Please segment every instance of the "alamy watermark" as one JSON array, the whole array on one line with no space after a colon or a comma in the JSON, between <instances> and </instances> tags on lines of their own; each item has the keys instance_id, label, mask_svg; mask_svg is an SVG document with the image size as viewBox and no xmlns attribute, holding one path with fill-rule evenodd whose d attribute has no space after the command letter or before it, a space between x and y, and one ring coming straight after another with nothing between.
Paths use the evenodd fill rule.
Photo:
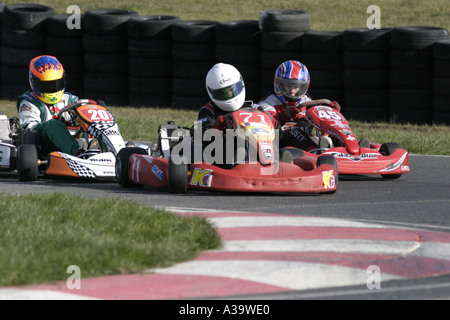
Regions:
<instances>
[{"instance_id":1,"label":"alamy watermark","mask_svg":"<svg viewBox=\"0 0 450 320\"><path fill-rule=\"evenodd\" d=\"M67 288L72 290L73 289L81 289L81 270L79 266L75 265L71 265L67 267L66 272L71 274L67 279L66 284Z\"/></svg>"},{"instance_id":2,"label":"alamy watermark","mask_svg":"<svg viewBox=\"0 0 450 320\"><path fill-rule=\"evenodd\" d=\"M240 128L236 129L227 129L223 131L215 129L201 130L201 122L197 122L194 126L193 137L190 132L185 132L181 139L179 130L175 130L168 136L163 139L175 142L170 153L172 160L174 164L187 164L196 163L204 161L211 164L235 164L245 162L253 162L258 160L273 163L279 160L279 130L268 130L260 128L253 128L246 130Z\"/></svg>"},{"instance_id":3,"label":"alamy watermark","mask_svg":"<svg viewBox=\"0 0 450 320\"><path fill-rule=\"evenodd\" d=\"M366 273L370 274L366 282L367 288L371 290L376 289L381 289L381 270L379 266L377 265L371 265L367 268Z\"/></svg>"},{"instance_id":4,"label":"alamy watermark","mask_svg":"<svg viewBox=\"0 0 450 320\"><path fill-rule=\"evenodd\" d=\"M381 11L378 5L370 5L365 12L371 14L367 20L366 25L368 29L380 29L381 27Z\"/></svg>"},{"instance_id":5,"label":"alamy watermark","mask_svg":"<svg viewBox=\"0 0 450 320\"><path fill-rule=\"evenodd\" d=\"M81 10L79 6L75 5L71 5L67 7L66 13L71 14L68 18L66 22L66 25L69 30L77 29L81 29Z\"/></svg>"}]
</instances>

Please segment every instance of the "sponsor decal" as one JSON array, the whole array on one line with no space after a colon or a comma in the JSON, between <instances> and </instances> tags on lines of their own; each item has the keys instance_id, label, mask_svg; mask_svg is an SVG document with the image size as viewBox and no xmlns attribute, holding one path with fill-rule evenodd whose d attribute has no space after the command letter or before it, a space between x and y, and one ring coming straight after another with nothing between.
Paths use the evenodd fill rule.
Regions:
<instances>
[{"instance_id":1,"label":"sponsor decal","mask_svg":"<svg viewBox=\"0 0 450 320\"><path fill-rule=\"evenodd\" d=\"M204 187L210 187L211 185L212 177L211 173L214 171L207 169L195 168L192 174L192 176L190 184L193 185L198 185Z\"/></svg>"},{"instance_id":2,"label":"sponsor decal","mask_svg":"<svg viewBox=\"0 0 450 320\"><path fill-rule=\"evenodd\" d=\"M306 140L306 139L299 129L296 127L292 128L291 129L289 132L293 137L299 141Z\"/></svg>"},{"instance_id":3,"label":"sponsor decal","mask_svg":"<svg viewBox=\"0 0 450 320\"><path fill-rule=\"evenodd\" d=\"M333 170L328 170L330 171L324 171L322 172L323 178L323 184L325 189L331 189L335 187L335 177L333 174Z\"/></svg>"},{"instance_id":4,"label":"sponsor decal","mask_svg":"<svg viewBox=\"0 0 450 320\"><path fill-rule=\"evenodd\" d=\"M32 108L29 106L24 104L20 106L19 112L24 112L28 111L31 112Z\"/></svg>"},{"instance_id":5,"label":"sponsor decal","mask_svg":"<svg viewBox=\"0 0 450 320\"><path fill-rule=\"evenodd\" d=\"M332 155L337 158L344 158L349 160L358 161L364 160L367 159L376 159L378 158L380 154L376 153L365 153L357 156L353 156L347 153L340 153L332 152L328 153L329 152L323 154L328 154Z\"/></svg>"},{"instance_id":6,"label":"sponsor decal","mask_svg":"<svg viewBox=\"0 0 450 320\"><path fill-rule=\"evenodd\" d=\"M223 78L225 79L221 79L219 82L220 84L224 84L231 81L231 78Z\"/></svg>"},{"instance_id":7,"label":"sponsor decal","mask_svg":"<svg viewBox=\"0 0 450 320\"><path fill-rule=\"evenodd\" d=\"M89 158L88 160L92 162L107 162L111 163L113 162L112 159L108 159L94 158Z\"/></svg>"},{"instance_id":8,"label":"sponsor decal","mask_svg":"<svg viewBox=\"0 0 450 320\"><path fill-rule=\"evenodd\" d=\"M118 131L114 130L110 129L112 130L105 130L103 133L106 135L111 136L116 135L120 135L120 133Z\"/></svg>"},{"instance_id":9,"label":"sponsor decal","mask_svg":"<svg viewBox=\"0 0 450 320\"><path fill-rule=\"evenodd\" d=\"M162 180L163 178L163 171L156 165L154 165L151 170L159 180Z\"/></svg>"},{"instance_id":10,"label":"sponsor decal","mask_svg":"<svg viewBox=\"0 0 450 320\"><path fill-rule=\"evenodd\" d=\"M398 161L394 163L390 163L390 164L386 166L386 168L379 171L377 172L384 172L396 170L397 168L405 166L403 165L403 161L404 163L406 157L408 153L406 151ZM409 166L408 167L409 169Z\"/></svg>"}]
</instances>

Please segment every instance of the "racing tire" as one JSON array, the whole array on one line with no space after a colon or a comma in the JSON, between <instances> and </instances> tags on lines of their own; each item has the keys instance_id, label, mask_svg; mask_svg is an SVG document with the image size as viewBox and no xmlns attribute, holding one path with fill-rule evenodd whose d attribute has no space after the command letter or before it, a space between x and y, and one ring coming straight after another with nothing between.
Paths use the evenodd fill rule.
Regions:
<instances>
[{"instance_id":1,"label":"racing tire","mask_svg":"<svg viewBox=\"0 0 450 320\"><path fill-rule=\"evenodd\" d=\"M168 162L168 188L170 193L187 193L188 173L188 165L184 163L177 164L173 162L172 157L169 157Z\"/></svg>"},{"instance_id":2,"label":"racing tire","mask_svg":"<svg viewBox=\"0 0 450 320\"><path fill-rule=\"evenodd\" d=\"M127 35L127 23L130 18L140 15L136 12L131 10L113 9L93 9L85 12L84 17L84 29L86 33L104 34Z\"/></svg>"},{"instance_id":3,"label":"racing tire","mask_svg":"<svg viewBox=\"0 0 450 320\"><path fill-rule=\"evenodd\" d=\"M296 148L282 148L280 151L281 158L283 154L288 152L289 153L291 154L293 160L298 159L296 158L301 157L305 155L304 151L302 149Z\"/></svg>"},{"instance_id":4,"label":"racing tire","mask_svg":"<svg viewBox=\"0 0 450 320\"><path fill-rule=\"evenodd\" d=\"M389 142L381 145L379 151L382 155L386 156L390 155L394 153L396 149L402 149L401 145L397 143ZM391 180L400 178L403 175L401 174L384 174L383 173L382 178Z\"/></svg>"},{"instance_id":5,"label":"racing tire","mask_svg":"<svg viewBox=\"0 0 450 320\"><path fill-rule=\"evenodd\" d=\"M26 30L46 30L46 22L47 18L55 14L55 10L48 6L38 4L26 3L17 3L5 6L3 12L3 25L7 26L13 29Z\"/></svg>"},{"instance_id":6,"label":"racing tire","mask_svg":"<svg viewBox=\"0 0 450 320\"><path fill-rule=\"evenodd\" d=\"M126 148L122 148L119 152L116 157L115 170L117 180L120 186L125 187L123 188L141 187L142 185L137 184L130 180L129 175L128 166L129 168L129 159L132 154L147 154L144 149L137 147L128 147Z\"/></svg>"},{"instance_id":7,"label":"racing tire","mask_svg":"<svg viewBox=\"0 0 450 320\"><path fill-rule=\"evenodd\" d=\"M129 39L171 39L171 30L172 24L176 22L181 21L181 18L177 16L165 15L146 15L144 16L134 16L128 20L128 26L127 30Z\"/></svg>"},{"instance_id":8,"label":"racing tire","mask_svg":"<svg viewBox=\"0 0 450 320\"><path fill-rule=\"evenodd\" d=\"M238 44L251 45L255 45L260 46L260 41L261 31L259 28L259 20L233 20L231 21L226 21L220 22L216 25L215 30L215 34L217 43L234 45Z\"/></svg>"},{"instance_id":9,"label":"racing tire","mask_svg":"<svg viewBox=\"0 0 450 320\"><path fill-rule=\"evenodd\" d=\"M311 17L309 11L300 10L278 9L273 9L271 10L264 10L260 12L259 19L259 25L261 30L266 31L291 32L308 32L310 29L310 23Z\"/></svg>"},{"instance_id":10,"label":"racing tire","mask_svg":"<svg viewBox=\"0 0 450 320\"><path fill-rule=\"evenodd\" d=\"M193 43L215 44L215 26L220 22L208 20L181 20L172 24L171 33L171 37L172 41L176 42Z\"/></svg>"},{"instance_id":11,"label":"racing tire","mask_svg":"<svg viewBox=\"0 0 450 320\"><path fill-rule=\"evenodd\" d=\"M23 144L19 145L17 153L17 170L19 181L36 181L38 173L38 156L36 148L33 144Z\"/></svg>"},{"instance_id":12,"label":"racing tire","mask_svg":"<svg viewBox=\"0 0 450 320\"><path fill-rule=\"evenodd\" d=\"M331 155L322 155L318 157L316 165L317 168L321 166L323 164L327 164L333 166L335 169L336 174L335 175L335 181L336 187L338 186L339 176L337 165L337 162L335 157ZM323 193L332 194L336 192L336 190L333 190L331 191L325 192Z\"/></svg>"}]
</instances>

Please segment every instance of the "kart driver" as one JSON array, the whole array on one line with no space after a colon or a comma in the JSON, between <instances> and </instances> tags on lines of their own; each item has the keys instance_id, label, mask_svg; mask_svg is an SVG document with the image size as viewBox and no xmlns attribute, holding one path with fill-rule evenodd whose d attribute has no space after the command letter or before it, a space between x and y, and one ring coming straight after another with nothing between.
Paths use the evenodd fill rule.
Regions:
<instances>
[{"instance_id":1,"label":"kart driver","mask_svg":"<svg viewBox=\"0 0 450 320\"><path fill-rule=\"evenodd\" d=\"M65 91L65 71L62 65L55 57L47 55L42 55L32 59L29 66L29 82L31 89L19 96L17 100L17 104L20 126L27 129L36 130L39 134L42 151L47 154L54 151L58 151L77 156L83 153L84 151L76 140L70 133L63 119L58 119L57 115L60 109L77 101L78 97Z\"/></svg>"},{"instance_id":2,"label":"kart driver","mask_svg":"<svg viewBox=\"0 0 450 320\"><path fill-rule=\"evenodd\" d=\"M293 60L282 62L276 70L274 77L274 93L270 93L258 103L258 108L271 113L281 126L288 122L298 122L304 119L304 125L292 127L289 131L283 133L280 143L280 147L289 146L293 146L305 150L313 148L317 148L317 144L312 140L309 134L310 127L305 118L306 107L298 108L299 103L312 100L307 93L310 83L310 75L308 69L301 62ZM330 107L340 110L339 102L332 101Z\"/></svg>"},{"instance_id":3,"label":"kart driver","mask_svg":"<svg viewBox=\"0 0 450 320\"><path fill-rule=\"evenodd\" d=\"M210 100L207 104L200 108L197 121L200 122L202 132L211 129L216 129L225 132L226 129L231 127L231 116L233 112L241 108L252 108L256 109L257 106L251 101L245 101L246 94L245 85L241 74L235 67L229 64L221 63L217 63L208 72L206 78L206 89L209 96ZM277 128L278 122L273 118L271 113L267 113L272 117L274 127ZM209 143L203 141L203 148Z\"/></svg>"},{"instance_id":4,"label":"kart driver","mask_svg":"<svg viewBox=\"0 0 450 320\"><path fill-rule=\"evenodd\" d=\"M213 128L223 130L227 127L227 115L243 107L257 108L252 101L245 101L246 94L244 81L239 71L233 65L222 63L217 63L208 71L206 78L206 89L211 101L199 109L198 121L201 122L203 131Z\"/></svg>"}]
</instances>

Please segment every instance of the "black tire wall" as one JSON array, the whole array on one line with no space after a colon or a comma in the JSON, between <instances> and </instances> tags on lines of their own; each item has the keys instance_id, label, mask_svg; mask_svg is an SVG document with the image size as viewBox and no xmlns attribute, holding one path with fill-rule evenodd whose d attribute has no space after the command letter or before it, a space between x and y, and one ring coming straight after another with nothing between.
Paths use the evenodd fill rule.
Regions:
<instances>
[{"instance_id":1,"label":"black tire wall","mask_svg":"<svg viewBox=\"0 0 450 320\"><path fill-rule=\"evenodd\" d=\"M197 110L209 100L205 87L205 75L216 62L223 62L235 65L243 76L246 85L247 99L256 102L272 91L275 70L282 62L292 59L299 60L307 66L311 75L310 95L314 99L326 98L338 101L346 118L368 121L386 120L402 123L450 123L450 93L448 89L450 76L450 41L447 29L429 26L401 26L390 29L375 29L359 28L342 31L324 31L310 30L311 15L308 11L277 9L260 11L259 20L218 21L198 20L185 21L173 16L141 16L136 12L127 10L105 9L87 11L81 15L82 29L67 29L68 14L57 14L48 6L30 3L5 4L0 1L0 23L2 34L0 38L0 94L3 99L15 100L17 96L29 89L28 72L30 59L42 54L55 55L66 69L67 83L66 90L83 98L102 99L109 105L127 105L141 107L171 107Z\"/></svg>"},{"instance_id":2,"label":"black tire wall","mask_svg":"<svg viewBox=\"0 0 450 320\"><path fill-rule=\"evenodd\" d=\"M47 18L55 14L55 11L50 7L36 4L19 3L8 5L4 7L2 17L2 31L1 44L0 48L1 52L0 56L1 92L2 98L14 100L21 94L29 89L28 78L28 74L29 64L31 59L46 52L46 30Z\"/></svg>"}]
</instances>

